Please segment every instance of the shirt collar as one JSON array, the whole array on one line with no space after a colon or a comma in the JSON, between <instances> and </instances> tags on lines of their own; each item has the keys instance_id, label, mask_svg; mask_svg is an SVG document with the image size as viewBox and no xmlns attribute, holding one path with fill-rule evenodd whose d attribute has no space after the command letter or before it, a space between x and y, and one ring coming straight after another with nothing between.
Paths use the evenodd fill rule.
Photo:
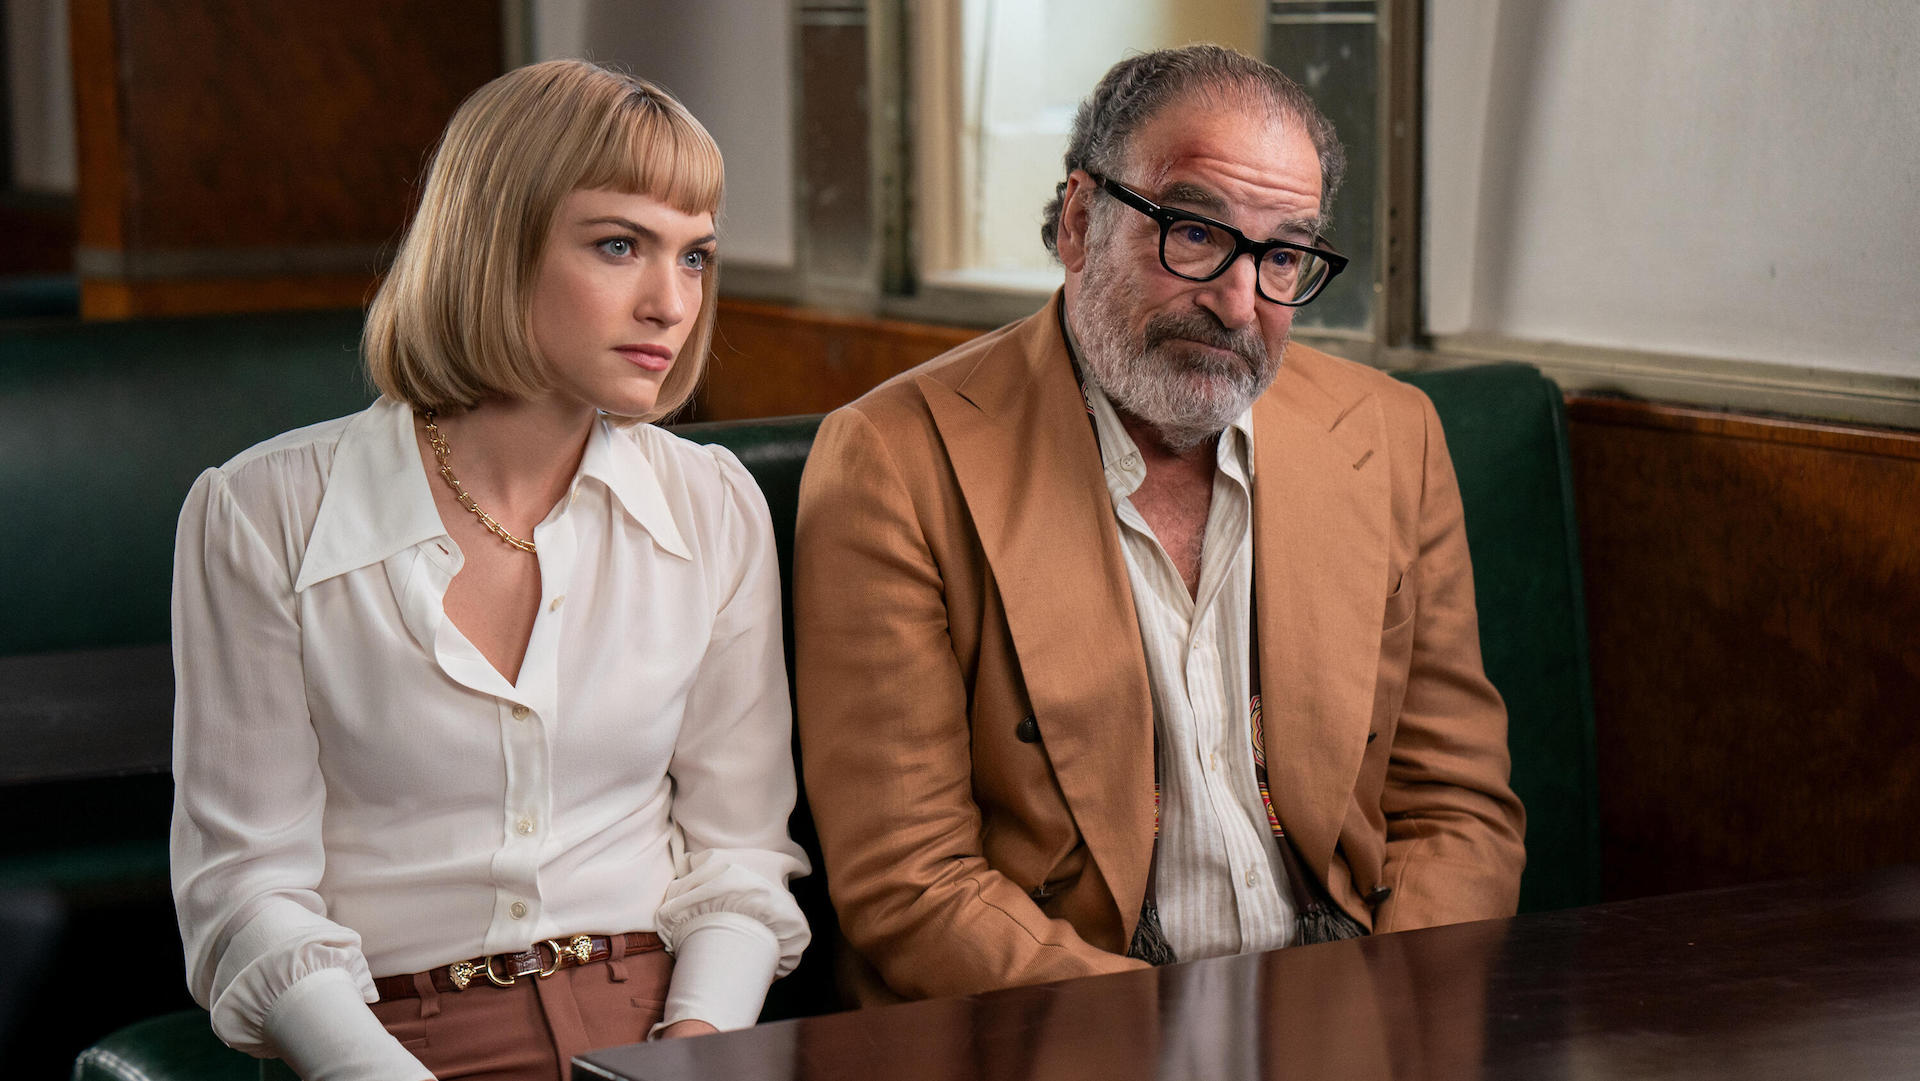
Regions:
<instances>
[{"instance_id":1,"label":"shirt collar","mask_svg":"<svg viewBox=\"0 0 1920 1081\"><path fill-rule=\"evenodd\" d=\"M384 397L350 420L338 441L324 494L294 588L296 593L326 579L381 561L402 550L446 534L427 485L414 434L412 411L400 402Z\"/></svg>"},{"instance_id":2,"label":"shirt collar","mask_svg":"<svg viewBox=\"0 0 1920 1081\"><path fill-rule=\"evenodd\" d=\"M385 397L349 422L338 443L325 492L294 588L297 593L319 582L382 561L399 552L448 535L434 503L414 434L412 410ZM692 554L676 525L657 474L634 433L617 429L603 417L592 428L579 470L568 493L571 499L584 479L591 478L603 486L628 517L644 529L665 552L690 560Z\"/></svg>"},{"instance_id":3,"label":"shirt collar","mask_svg":"<svg viewBox=\"0 0 1920 1081\"><path fill-rule=\"evenodd\" d=\"M603 416L593 427L574 486L574 492L584 479L590 478L605 487L627 516L648 533L663 551L690 561L693 555L677 526L656 470L643 445L645 434L640 427L617 428ZM672 438L659 432L658 438Z\"/></svg>"}]
</instances>

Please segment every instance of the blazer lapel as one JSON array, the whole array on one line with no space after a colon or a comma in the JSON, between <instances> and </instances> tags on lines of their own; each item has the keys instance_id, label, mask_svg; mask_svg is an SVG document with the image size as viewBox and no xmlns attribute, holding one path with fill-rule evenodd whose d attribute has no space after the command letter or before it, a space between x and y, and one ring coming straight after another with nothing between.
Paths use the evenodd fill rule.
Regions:
<instances>
[{"instance_id":1,"label":"blazer lapel","mask_svg":"<svg viewBox=\"0 0 1920 1081\"><path fill-rule=\"evenodd\" d=\"M1270 786L1277 812L1308 867L1325 881L1365 748L1376 679L1388 562L1389 482L1387 463L1375 456L1384 445L1380 403L1371 394L1354 402L1335 401L1289 362L1254 408L1256 469L1253 487L1256 596L1264 725Z\"/></svg>"},{"instance_id":2,"label":"blazer lapel","mask_svg":"<svg viewBox=\"0 0 1920 1081\"><path fill-rule=\"evenodd\" d=\"M1051 304L1004 337L955 386L926 375L919 379L999 590L1022 676L1056 776L1091 855L1113 892L1125 933L1130 935L1144 894L1152 847L1152 716L1146 667L1121 550L1095 439L1059 328L1058 295Z\"/></svg>"}]
</instances>

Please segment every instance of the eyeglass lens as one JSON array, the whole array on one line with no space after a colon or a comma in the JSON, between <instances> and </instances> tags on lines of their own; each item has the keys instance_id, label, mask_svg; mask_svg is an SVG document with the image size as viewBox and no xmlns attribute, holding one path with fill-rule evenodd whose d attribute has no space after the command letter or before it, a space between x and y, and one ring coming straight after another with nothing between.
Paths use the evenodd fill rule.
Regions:
<instances>
[{"instance_id":1,"label":"eyeglass lens","mask_svg":"<svg viewBox=\"0 0 1920 1081\"><path fill-rule=\"evenodd\" d=\"M1239 250L1235 237L1221 229L1197 220L1181 219L1169 223L1163 233L1162 255L1165 265L1176 274L1195 280L1209 279L1219 273ZM1273 248L1259 260L1258 282L1261 293L1275 300L1293 302L1312 294L1327 275L1329 264L1316 255L1288 248Z\"/></svg>"}]
</instances>

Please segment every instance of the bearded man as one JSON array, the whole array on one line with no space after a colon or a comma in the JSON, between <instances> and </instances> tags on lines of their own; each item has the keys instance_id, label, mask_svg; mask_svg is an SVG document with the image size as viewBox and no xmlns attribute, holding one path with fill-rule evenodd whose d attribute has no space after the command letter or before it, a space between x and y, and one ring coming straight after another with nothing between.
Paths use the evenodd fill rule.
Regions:
<instances>
[{"instance_id":1,"label":"bearded man","mask_svg":"<svg viewBox=\"0 0 1920 1081\"><path fill-rule=\"evenodd\" d=\"M1329 124L1295 83L1266 65L1225 48L1198 46L1131 57L1110 70L1080 109L1041 236L1065 268L1065 288L1041 311L901 375L826 418L809 459L801 493L794 578L801 755L830 885L862 1001L959 993L1513 913L1522 863L1522 809L1509 788L1504 706L1483 675L1461 501L1438 419L1422 393L1366 367L1287 342L1293 317L1345 264L1322 238L1343 156Z\"/></svg>"}]
</instances>

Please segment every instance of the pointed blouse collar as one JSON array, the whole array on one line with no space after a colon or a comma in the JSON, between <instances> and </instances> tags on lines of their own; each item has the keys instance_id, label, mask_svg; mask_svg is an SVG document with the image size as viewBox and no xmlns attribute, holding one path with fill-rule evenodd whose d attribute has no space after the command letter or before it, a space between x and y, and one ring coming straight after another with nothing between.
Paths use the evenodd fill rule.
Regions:
<instances>
[{"instance_id":1,"label":"pointed blouse collar","mask_svg":"<svg viewBox=\"0 0 1920 1081\"><path fill-rule=\"evenodd\" d=\"M337 445L325 492L295 585L296 593L324 580L379 562L416 545L446 536L418 451L410 408L384 397L348 423ZM687 560L692 556L676 524L656 472L635 431L617 429L603 416L595 424L567 498L574 498L583 480L592 479L606 488L614 500L663 550Z\"/></svg>"}]
</instances>

